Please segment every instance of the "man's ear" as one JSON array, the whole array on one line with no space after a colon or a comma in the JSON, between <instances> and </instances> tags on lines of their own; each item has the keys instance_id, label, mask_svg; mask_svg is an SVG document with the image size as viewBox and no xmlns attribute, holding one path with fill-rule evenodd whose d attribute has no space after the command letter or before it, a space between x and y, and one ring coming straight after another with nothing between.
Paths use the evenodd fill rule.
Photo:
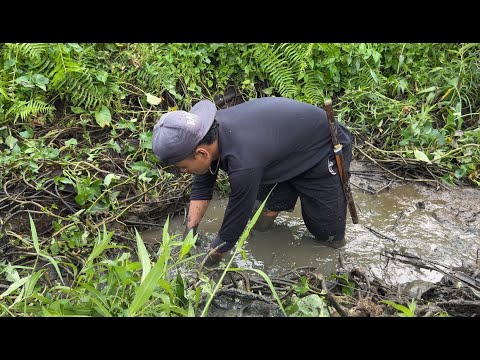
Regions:
<instances>
[{"instance_id":1,"label":"man's ear","mask_svg":"<svg viewBox=\"0 0 480 360\"><path fill-rule=\"evenodd\" d=\"M197 147L195 150L195 152L196 156L200 156L206 158L208 158L209 154L208 150L203 147Z\"/></svg>"}]
</instances>

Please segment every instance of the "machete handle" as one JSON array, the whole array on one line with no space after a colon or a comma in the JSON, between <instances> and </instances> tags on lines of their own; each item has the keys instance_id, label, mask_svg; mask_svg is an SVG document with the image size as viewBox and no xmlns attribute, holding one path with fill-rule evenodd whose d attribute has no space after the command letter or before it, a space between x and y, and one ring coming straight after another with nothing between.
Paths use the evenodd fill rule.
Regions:
<instances>
[{"instance_id":1,"label":"machete handle","mask_svg":"<svg viewBox=\"0 0 480 360\"><path fill-rule=\"evenodd\" d=\"M327 119L328 119L332 142L340 178L342 185L343 190L353 223L356 224L358 223L358 216L351 189L348 175L346 167L344 161L342 149L342 145L338 139L338 133L334 116L333 112L332 99L327 99L324 103L324 110L326 111Z\"/></svg>"}]
</instances>

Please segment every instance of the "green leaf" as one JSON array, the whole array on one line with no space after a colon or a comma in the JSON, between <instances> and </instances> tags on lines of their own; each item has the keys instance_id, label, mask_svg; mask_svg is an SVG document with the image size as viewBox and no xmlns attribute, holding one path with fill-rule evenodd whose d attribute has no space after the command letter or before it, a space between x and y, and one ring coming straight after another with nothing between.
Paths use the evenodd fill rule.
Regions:
<instances>
[{"instance_id":1,"label":"green leaf","mask_svg":"<svg viewBox=\"0 0 480 360\"><path fill-rule=\"evenodd\" d=\"M177 272L177 275L175 284L175 288L176 296L180 303L182 307L186 307L188 303L188 301L185 296L185 285L183 279L180 274L180 272Z\"/></svg>"},{"instance_id":2,"label":"green leaf","mask_svg":"<svg viewBox=\"0 0 480 360\"><path fill-rule=\"evenodd\" d=\"M34 74L32 77L32 79L35 85L45 91L46 91L46 86L49 82L49 79L44 76L40 74Z\"/></svg>"},{"instance_id":3,"label":"green leaf","mask_svg":"<svg viewBox=\"0 0 480 360\"><path fill-rule=\"evenodd\" d=\"M148 131L140 134L139 137L141 141L141 147L147 149L152 149L152 144L153 146L152 139L153 133L152 131Z\"/></svg>"},{"instance_id":4,"label":"green leaf","mask_svg":"<svg viewBox=\"0 0 480 360\"><path fill-rule=\"evenodd\" d=\"M25 139L27 139L32 138L34 133L33 129L29 126L27 124L25 131L20 132L20 136Z\"/></svg>"},{"instance_id":5,"label":"green leaf","mask_svg":"<svg viewBox=\"0 0 480 360\"><path fill-rule=\"evenodd\" d=\"M465 178L466 172L465 168L462 167L456 170L455 171L455 177L459 179L463 178L464 176Z\"/></svg>"},{"instance_id":6,"label":"green leaf","mask_svg":"<svg viewBox=\"0 0 480 360\"><path fill-rule=\"evenodd\" d=\"M149 93L146 93L146 99L149 104L154 105L159 105L162 100L162 99L155 96Z\"/></svg>"},{"instance_id":7,"label":"green leaf","mask_svg":"<svg viewBox=\"0 0 480 360\"><path fill-rule=\"evenodd\" d=\"M24 294L25 298L26 298L30 297L33 292L34 289L36 284L40 278L46 270L45 269L41 269L41 270L36 272L32 275L30 276L28 281L26 283L24 289L25 289Z\"/></svg>"},{"instance_id":8,"label":"green leaf","mask_svg":"<svg viewBox=\"0 0 480 360\"><path fill-rule=\"evenodd\" d=\"M371 76L377 85L379 82L379 80L374 70L372 69L370 69L370 72Z\"/></svg>"},{"instance_id":9,"label":"green leaf","mask_svg":"<svg viewBox=\"0 0 480 360\"><path fill-rule=\"evenodd\" d=\"M79 107L72 107L70 108L73 113L76 114L80 114L85 113L85 110L83 108Z\"/></svg>"},{"instance_id":10,"label":"green leaf","mask_svg":"<svg viewBox=\"0 0 480 360\"><path fill-rule=\"evenodd\" d=\"M197 233L194 237L193 234L193 230L190 230L183 240L183 241L178 260L180 260L187 254L188 254L191 248L195 243L198 237Z\"/></svg>"},{"instance_id":11,"label":"green leaf","mask_svg":"<svg viewBox=\"0 0 480 360\"><path fill-rule=\"evenodd\" d=\"M160 286L168 292L169 296L173 299L175 296L169 282L163 279L159 279L158 282ZM167 297L168 299L168 296ZM165 303L165 300L164 301Z\"/></svg>"},{"instance_id":12,"label":"green leaf","mask_svg":"<svg viewBox=\"0 0 480 360\"><path fill-rule=\"evenodd\" d=\"M77 145L77 140L74 138L72 138L70 139L66 141L65 140L65 145L68 146L73 146Z\"/></svg>"},{"instance_id":13,"label":"green leaf","mask_svg":"<svg viewBox=\"0 0 480 360\"><path fill-rule=\"evenodd\" d=\"M138 161L131 165L131 167L132 169L137 171L140 172L144 172L150 170L151 168L150 164L144 161Z\"/></svg>"},{"instance_id":14,"label":"green leaf","mask_svg":"<svg viewBox=\"0 0 480 360\"><path fill-rule=\"evenodd\" d=\"M96 109L95 114L95 118L100 127L104 128L105 126L109 126L111 122L111 115L110 111L107 107L103 105Z\"/></svg>"},{"instance_id":15,"label":"green leaf","mask_svg":"<svg viewBox=\"0 0 480 360\"><path fill-rule=\"evenodd\" d=\"M314 294L310 294L300 299L297 304L300 314L297 315L303 315L309 317L319 317L321 313L321 310L325 307L325 303L323 301L318 295Z\"/></svg>"},{"instance_id":16,"label":"green leaf","mask_svg":"<svg viewBox=\"0 0 480 360\"><path fill-rule=\"evenodd\" d=\"M420 94L434 91L438 88L435 86L434 86L427 88L419 91L418 93L417 91L417 95Z\"/></svg>"},{"instance_id":17,"label":"green leaf","mask_svg":"<svg viewBox=\"0 0 480 360\"><path fill-rule=\"evenodd\" d=\"M8 136L7 136L5 140L5 144L11 149L13 149L13 148L17 142L17 139L14 137L10 135Z\"/></svg>"},{"instance_id":18,"label":"green leaf","mask_svg":"<svg viewBox=\"0 0 480 360\"><path fill-rule=\"evenodd\" d=\"M16 84L17 83L20 84L25 87L30 88L34 87L35 85L31 83L30 79L31 80L30 76L22 76L15 79Z\"/></svg>"},{"instance_id":19,"label":"green leaf","mask_svg":"<svg viewBox=\"0 0 480 360\"><path fill-rule=\"evenodd\" d=\"M269 87L264 89L263 88L262 92L265 93L265 94L270 96L271 95L273 91L273 87Z\"/></svg>"},{"instance_id":20,"label":"green leaf","mask_svg":"<svg viewBox=\"0 0 480 360\"><path fill-rule=\"evenodd\" d=\"M98 80L104 84L105 84L108 77L108 73L107 72L103 70L99 70L96 75L97 80Z\"/></svg>"}]
</instances>

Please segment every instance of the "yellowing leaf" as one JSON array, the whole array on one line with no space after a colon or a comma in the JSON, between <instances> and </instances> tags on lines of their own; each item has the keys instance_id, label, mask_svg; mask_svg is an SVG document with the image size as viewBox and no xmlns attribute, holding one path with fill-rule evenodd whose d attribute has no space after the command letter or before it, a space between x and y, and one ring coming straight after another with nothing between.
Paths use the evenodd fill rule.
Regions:
<instances>
[{"instance_id":1,"label":"yellowing leaf","mask_svg":"<svg viewBox=\"0 0 480 360\"><path fill-rule=\"evenodd\" d=\"M417 160L423 161L428 163L432 163L431 162L428 157L424 152L418 150L414 150L414 155Z\"/></svg>"},{"instance_id":2,"label":"yellowing leaf","mask_svg":"<svg viewBox=\"0 0 480 360\"><path fill-rule=\"evenodd\" d=\"M149 93L146 93L147 99L146 99L149 104L154 105L159 105L162 100L162 99L155 96Z\"/></svg>"}]
</instances>

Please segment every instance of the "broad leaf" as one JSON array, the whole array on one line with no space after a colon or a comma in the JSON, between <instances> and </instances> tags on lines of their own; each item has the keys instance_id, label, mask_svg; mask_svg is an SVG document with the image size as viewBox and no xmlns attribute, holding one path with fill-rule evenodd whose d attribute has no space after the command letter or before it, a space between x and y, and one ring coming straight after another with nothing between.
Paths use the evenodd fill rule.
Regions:
<instances>
[{"instance_id":1,"label":"broad leaf","mask_svg":"<svg viewBox=\"0 0 480 360\"><path fill-rule=\"evenodd\" d=\"M105 126L109 126L111 122L111 115L110 111L107 107L102 105L95 111L95 118L100 127L104 128Z\"/></svg>"}]
</instances>

